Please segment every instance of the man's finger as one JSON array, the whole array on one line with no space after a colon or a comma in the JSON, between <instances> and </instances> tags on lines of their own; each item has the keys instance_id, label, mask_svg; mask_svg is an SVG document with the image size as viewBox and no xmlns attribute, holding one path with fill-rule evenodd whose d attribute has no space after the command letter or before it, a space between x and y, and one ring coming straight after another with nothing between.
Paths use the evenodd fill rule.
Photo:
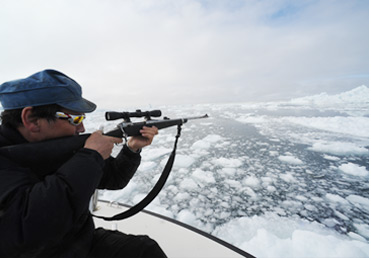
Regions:
<instances>
[{"instance_id":1,"label":"man's finger","mask_svg":"<svg viewBox=\"0 0 371 258\"><path fill-rule=\"evenodd\" d=\"M123 139L122 138L114 137L110 137L113 138L112 141L114 143L122 143L123 141ZM106 136L109 137L111 136Z\"/></svg>"}]
</instances>

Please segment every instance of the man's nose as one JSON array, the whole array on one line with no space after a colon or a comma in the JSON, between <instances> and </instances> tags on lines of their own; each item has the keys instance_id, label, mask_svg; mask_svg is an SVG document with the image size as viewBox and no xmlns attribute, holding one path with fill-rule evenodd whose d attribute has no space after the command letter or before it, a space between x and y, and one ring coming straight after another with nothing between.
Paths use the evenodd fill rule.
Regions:
<instances>
[{"instance_id":1,"label":"man's nose","mask_svg":"<svg viewBox=\"0 0 371 258\"><path fill-rule=\"evenodd\" d=\"M76 132L78 133L82 133L85 132L85 128L83 123L79 124L76 128Z\"/></svg>"}]
</instances>

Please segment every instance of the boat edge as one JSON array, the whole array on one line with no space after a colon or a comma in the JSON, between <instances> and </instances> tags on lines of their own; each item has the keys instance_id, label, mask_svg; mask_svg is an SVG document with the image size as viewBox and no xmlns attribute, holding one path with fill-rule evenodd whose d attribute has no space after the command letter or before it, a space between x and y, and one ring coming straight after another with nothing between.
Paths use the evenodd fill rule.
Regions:
<instances>
[{"instance_id":1,"label":"boat edge","mask_svg":"<svg viewBox=\"0 0 371 258\"><path fill-rule=\"evenodd\" d=\"M209 239L220 244L245 257L250 258L254 258L256 257L239 248L225 241L206 232L192 226L179 221L165 216L154 212L144 209L140 212L143 212L152 216L159 218L188 229ZM115 205L119 205L127 208L131 208L132 206L130 205L118 202L114 202ZM105 203L107 204L111 204L112 202L105 200L100 200L99 198L99 202Z\"/></svg>"}]
</instances>

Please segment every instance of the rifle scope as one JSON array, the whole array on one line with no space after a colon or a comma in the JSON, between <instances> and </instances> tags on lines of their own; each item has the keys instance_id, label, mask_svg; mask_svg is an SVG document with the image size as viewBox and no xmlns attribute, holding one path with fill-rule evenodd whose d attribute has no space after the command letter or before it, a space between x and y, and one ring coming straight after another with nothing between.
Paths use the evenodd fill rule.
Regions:
<instances>
[{"instance_id":1,"label":"rifle scope","mask_svg":"<svg viewBox=\"0 0 371 258\"><path fill-rule=\"evenodd\" d=\"M162 113L161 114L161 110L157 110L147 111L136 110L135 112L113 112L115 111L106 112L105 115L106 120L109 121L118 119L122 118L127 121L130 121L130 117L146 117L146 119L151 119L151 117L160 117Z\"/></svg>"}]
</instances>

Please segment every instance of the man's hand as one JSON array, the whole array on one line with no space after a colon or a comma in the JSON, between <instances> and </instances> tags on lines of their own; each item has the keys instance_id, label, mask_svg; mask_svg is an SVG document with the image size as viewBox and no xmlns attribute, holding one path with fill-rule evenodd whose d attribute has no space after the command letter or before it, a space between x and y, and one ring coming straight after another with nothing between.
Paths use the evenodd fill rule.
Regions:
<instances>
[{"instance_id":1,"label":"man's hand","mask_svg":"<svg viewBox=\"0 0 371 258\"><path fill-rule=\"evenodd\" d=\"M134 136L129 139L127 145L128 143L128 147L135 152L136 152L144 147L149 145L152 143L154 136L158 134L158 130L156 126L148 127L145 126L140 130L141 136Z\"/></svg>"},{"instance_id":2,"label":"man's hand","mask_svg":"<svg viewBox=\"0 0 371 258\"><path fill-rule=\"evenodd\" d=\"M84 147L90 149L95 150L105 159L109 158L112 152L112 150L114 146L114 144L119 143L123 141L121 138L106 136L102 135L102 131L99 130L93 133L92 133L90 137L86 140Z\"/></svg>"}]
</instances>

